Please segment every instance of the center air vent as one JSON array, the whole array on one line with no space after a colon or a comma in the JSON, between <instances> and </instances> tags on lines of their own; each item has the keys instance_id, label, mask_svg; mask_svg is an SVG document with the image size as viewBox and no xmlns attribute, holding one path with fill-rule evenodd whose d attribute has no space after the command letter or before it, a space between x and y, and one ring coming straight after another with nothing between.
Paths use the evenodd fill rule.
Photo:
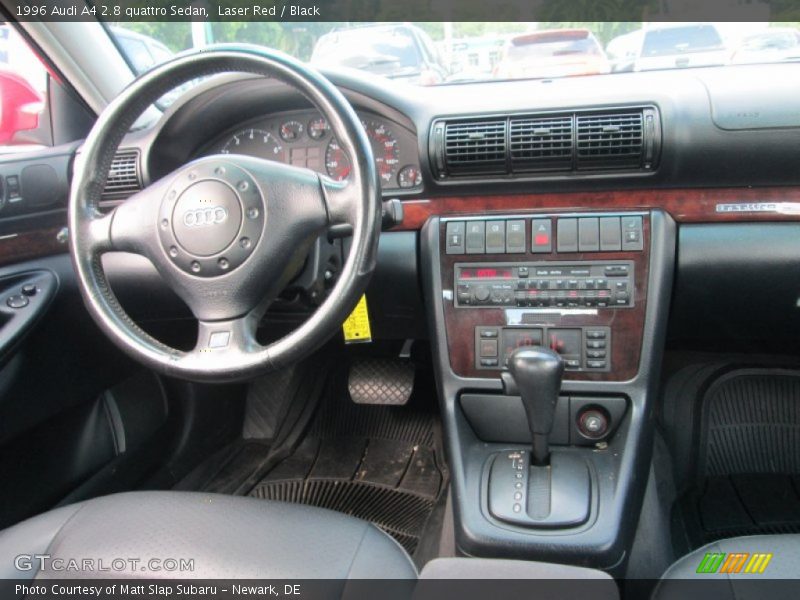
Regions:
<instances>
[{"instance_id":1,"label":"center air vent","mask_svg":"<svg viewBox=\"0 0 800 600\"><path fill-rule=\"evenodd\" d=\"M509 141L511 161L514 171L560 170L572 168L573 142L573 120L571 116L554 116L556 117L510 119Z\"/></svg>"},{"instance_id":2,"label":"center air vent","mask_svg":"<svg viewBox=\"0 0 800 600\"><path fill-rule=\"evenodd\" d=\"M552 175L575 176L613 170L632 172L653 170L657 165L661 143L661 129L659 116L656 107L589 109L558 113L545 113L481 119L477 118L435 121L431 130L430 149L433 170L438 179L478 177L490 174L516 177Z\"/></svg>"},{"instance_id":3,"label":"center air vent","mask_svg":"<svg viewBox=\"0 0 800 600\"><path fill-rule=\"evenodd\" d=\"M643 159L644 137L644 118L641 111L627 113L587 115L577 115L577 169L610 168L640 167Z\"/></svg>"},{"instance_id":4,"label":"center air vent","mask_svg":"<svg viewBox=\"0 0 800 600\"><path fill-rule=\"evenodd\" d=\"M127 198L140 190L142 186L139 168L139 152L136 150L120 150L116 154L113 160L102 196L102 200L118 200Z\"/></svg>"},{"instance_id":5,"label":"center air vent","mask_svg":"<svg viewBox=\"0 0 800 600\"><path fill-rule=\"evenodd\" d=\"M445 160L449 171L453 173L506 173L506 119L489 121L476 121L447 123L444 129L444 148Z\"/></svg>"}]
</instances>

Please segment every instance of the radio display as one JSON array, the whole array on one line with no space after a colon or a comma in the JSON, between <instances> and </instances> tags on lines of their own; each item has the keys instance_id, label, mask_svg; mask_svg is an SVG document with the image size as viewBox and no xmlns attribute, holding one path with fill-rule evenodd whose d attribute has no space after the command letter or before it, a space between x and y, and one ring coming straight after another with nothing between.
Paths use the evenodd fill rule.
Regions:
<instances>
[{"instance_id":1,"label":"radio display","mask_svg":"<svg viewBox=\"0 0 800 600\"><path fill-rule=\"evenodd\" d=\"M478 267L474 268L461 268L460 273L460 279L509 279L513 278L513 272L511 268L483 267Z\"/></svg>"}]
</instances>

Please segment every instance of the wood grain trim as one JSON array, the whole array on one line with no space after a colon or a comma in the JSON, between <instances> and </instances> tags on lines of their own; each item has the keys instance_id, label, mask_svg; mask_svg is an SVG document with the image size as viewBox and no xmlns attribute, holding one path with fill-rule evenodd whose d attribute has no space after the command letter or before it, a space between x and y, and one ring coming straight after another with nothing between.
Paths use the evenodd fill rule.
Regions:
<instances>
[{"instance_id":1,"label":"wood grain trim","mask_svg":"<svg viewBox=\"0 0 800 600\"><path fill-rule=\"evenodd\" d=\"M54 226L8 235L0 235L0 265L11 264L55 254L66 252L68 248L67 244L57 241L57 235L63 226Z\"/></svg>"},{"instance_id":2,"label":"wood grain trim","mask_svg":"<svg viewBox=\"0 0 800 600\"><path fill-rule=\"evenodd\" d=\"M649 261L649 251L630 252L567 253L496 255L445 255L445 224L441 223L440 230L440 254L442 262L442 290L453 290L455 263L472 262L478 263L521 262L611 260L631 260L634 264L634 306L630 308L599 308L597 315L550 316L542 324L559 327L582 326L607 326L611 328L611 372L566 372L564 378L568 380L601 381L625 381L633 378L638 373L642 347L647 298L647 288ZM505 325L504 308L455 308L454 301L444 301L444 317L449 357L453 372L464 377L499 377L500 370L475 369L475 327L479 325ZM645 249L650 247L650 219L646 216L643 221L643 240Z\"/></svg>"},{"instance_id":3,"label":"wood grain trim","mask_svg":"<svg viewBox=\"0 0 800 600\"><path fill-rule=\"evenodd\" d=\"M794 213L750 212L720 213L716 211L717 204L731 203L782 202L800 202L800 188L794 187L777 188L734 188L608 191L553 194L536 194L473 196L451 196L403 202L404 212L404 221L396 230L419 230L432 215L447 216L462 214L481 214L502 213L511 211L630 210L660 208L666 211L679 223L768 221L800 221L800 210Z\"/></svg>"}]
</instances>

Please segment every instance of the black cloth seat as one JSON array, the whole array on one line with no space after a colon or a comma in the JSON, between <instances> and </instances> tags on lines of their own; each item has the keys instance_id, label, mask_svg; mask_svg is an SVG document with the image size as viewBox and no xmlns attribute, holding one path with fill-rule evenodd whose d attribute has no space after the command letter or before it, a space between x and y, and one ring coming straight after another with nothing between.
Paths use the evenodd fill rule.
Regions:
<instances>
[{"instance_id":1,"label":"black cloth seat","mask_svg":"<svg viewBox=\"0 0 800 600\"><path fill-rule=\"evenodd\" d=\"M414 564L396 541L370 523L332 511L301 505L214 494L182 492L132 492L111 495L59 508L22 522L0 533L0 579L15 579L144 577L282 579L414 579L417 575ZM53 569L49 564L66 565L69 559L94 559L94 567L77 571ZM165 559L193 559L193 570L165 572ZM139 563L120 570L98 571L99 561L109 568L113 559L139 559ZM49 554L51 558L41 570L37 560L30 570L16 556ZM151 558L162 562L149 564Z\"/></svg>"}]
</instances>

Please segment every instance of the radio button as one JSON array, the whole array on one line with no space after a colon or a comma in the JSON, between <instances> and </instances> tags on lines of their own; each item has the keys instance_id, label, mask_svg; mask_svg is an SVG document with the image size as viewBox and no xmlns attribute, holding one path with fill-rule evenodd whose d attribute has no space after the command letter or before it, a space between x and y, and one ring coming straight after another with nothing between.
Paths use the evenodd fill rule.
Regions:
<instances>
[{"instance_id":1,"label":"radio button","mask_svg":"<svg viewBox=\"0 0 800 600\"><path fill-rule=\"evenodd\" d=\"M606 339L606 332L603 330L587 330L586 335L587 339Z\"/></svg>"},{"instance_id":2,"label":"radio button","mask_svg":"<svg viewBox=\"0 0 800 600\"><path fill-rule=\"evenodd\" d=\"M605 360L587 360L587 367L593 369L605 369L607 364Z\"/></svg>"},{"instance_id":3,"label":"radio button","mask_svg":"<svg viewBox=\"0 0 800 600\"><path fill-rule=\"evenodd\" d=\"M628 265L609 265L605 267L604 272L607 277L620 277L628 275Z\"/></svg>"},{"instance_id":4,"label":"radio button","mask_svg":"<svg viewBox=\"0 0 800 600\"><path fill-rule=\"evenodd\" d=\"M606 341L602 340L587 340L586 345L587 349L606 349Z\"/></svg>"},{"instance_id":5,"label":"radio button","mask_svg":"<svg viewBox=\"0 0 800 600\"><path fill-rule=\"evenodd\" d=\"M481 338L497 338L498 336L498 330L496 329L482 329L479 334Z\"/></svg>"},{"instance_id":6,"label":"radio button","mask_svg":"<svg viewBox=\"0 0 800 600\"><path fill-rule=\"evenodd\" d=\"M498 366L498 360L496 359L482 359L481 358L480 363L482 367L494 367Z\"/></svg>"},{"instance_id":7,"label":"radio button","mask_svg":"<svg viewBox=\"0 0 800 600\"><path fill-rule=\"evenodd\" d=\"M587 358L594 359L606 358L606 351L604 350L587 350Z\"/></svg>"}]
</instances>

